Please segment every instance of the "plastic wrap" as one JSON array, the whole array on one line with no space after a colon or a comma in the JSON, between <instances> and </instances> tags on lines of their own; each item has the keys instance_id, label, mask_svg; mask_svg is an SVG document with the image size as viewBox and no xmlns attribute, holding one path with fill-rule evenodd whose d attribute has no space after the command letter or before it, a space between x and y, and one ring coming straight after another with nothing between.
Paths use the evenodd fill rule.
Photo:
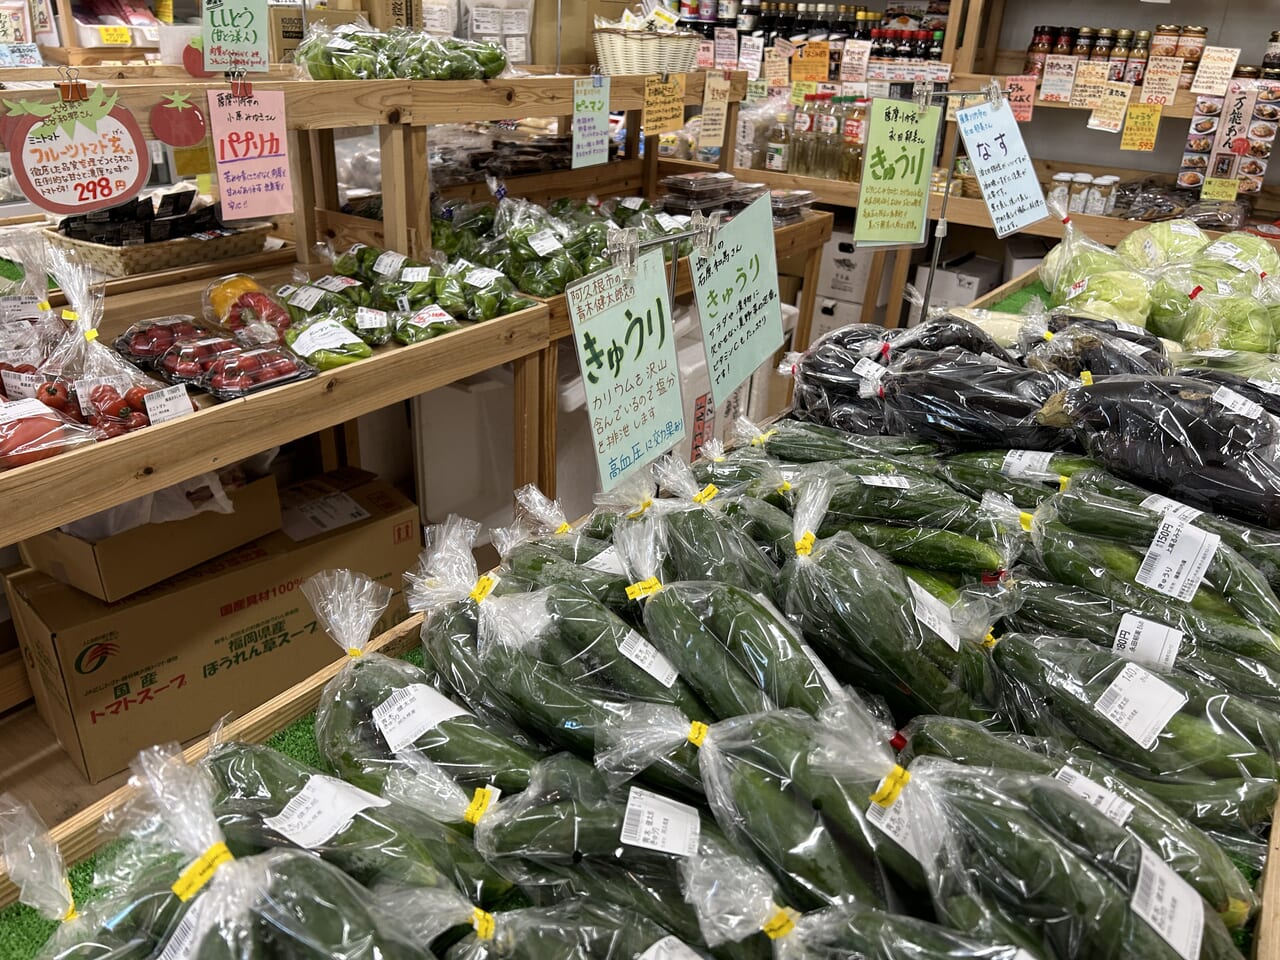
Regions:
<instances>
[{"instance_id":1,"label":"plastic wrap","mask_svg":"<svg viewBox=\"0 0 1280 960\"><path fill-rule=\"evenodd\" d=\"M251 276L242 273L225 276L211 282L206 289L203 299L204 316L209 321L231 330L251 343L278 342L293 320L284 306Z\"/></svg>"},{"instance_id":2,"label":"plastic wrap","mask_svg":"<svg viewBox=\"0 0 1280 960\"><path fill-rule=\"evenodd\" d=\"M1280 470L1276 467L1277 422L1252 404L1241 404L1230 390L1183 378L1114 377L1091 385L1074 387L1050 398L1037 418L1042 422L1072 429L1095 461L1121 476L1142 483L1192 505L1267 526L1280 526Z\"/></svg>"},{"instance_id":3,"label":"plastic wrap","mask_svg":"<svg viewBox=\"0 0 1280 960\"><path fill-rule=\"evenodd\" d=\"M493 229L493 237L481 252L479 260L508 274L519 289L535 296L550 297L562 293L568 284L608 264L602 255L609 227L603 221L596 225L574 228L554 217L541 207L527 200L505 197L499 201Z\"/></svg>"},{"instance_id":4,"label":"plastic wrap","mask_svg":"<svg viewBox=\"0 0 1280 960\"><path fill-rule=\"evenodd\" d=\"M1273 276L1280 275L1280 255L1268 240L1250 233L1237 231L1218 238L1199 252L1198 258L1221 262L1244 274Z\"/></svg>"},{"instance_id":5,"label":"plastic wrap","mask_svg":"<svg viewBox=\"0 0 1280 960\"><path fill-rule=\"evenodd\" d=\"M489 728L466 709L432 688L428 674L407 662L365 650L371 631L390 599L391 589L345 569L320 572L303 583L302 589L324 627L349 657L322 692L314 730L321 755L341 777L369 790L378 790L389 772L406 764L404 752L421 754L440 766L465 789L493 783L508 791L524 788L535 755Z\"/></svg>"},{"instance_id":6,"label":"plastic wrap","mask_svg":"<svg viewBox=\"0 0 1280 960\"><path fill-rule=\"evenodd\" d=\"M816 539L831 491L821 478L805 486L796 505L794 535L797 554L783 571L785 610L838 678L885 696L895 713L907 716L920 712L937 712L981 720L992 719L991 712L976 701L987 694L991 679L988 655L981 647L961 640L944 604L931 603L898 568L845 532L820 540Z\"/></svg>"},{"instance_id":7,"label":"plastic wrap","mask_svg":"<svg viewBox=\"0 0 1280 960\"><path fill-rule=\"evenodd\" d=\"M990 494L1006 498L1023 511L1033 510L1046 498L1056 492L1078 472L1089 468L1094 464L1086 458L1074 455L1035 451L1011 450L992 450L956 454L938 461L936 465L937 475L956 489L970 497L981 500Z\"/></svg>"},{"instance_id":8,"label":"plastic wrap","mask_svg":"<svg viewBox=\"0 0 1280 960\"><path fill-rule=\"evenodd\" d=\"M861 456L902 456L909 455L930 456L938 450L932 443L899 436L867 437L853 435L842 430L794 420L779 420L762 429L745 418L740 418L735 424L735 436L739 444L748 444L761 450L769 456L792 463L805 463Z\"/></svg>"},{"instance_id":9,"label":"plastic wrap","mask_svg":"<svg viewBox=\"0 0 1280 960\"><path fill-rule=\"evenodd\" d=\"M284 333L284 340L290 349L309 364L320 370L332 369L372 356L372 348L343 322L342 314L328 313L314 315L291 325Z\"/></svg>"},{"instance_id":10,"label":"plastic wrap","mask_svg":"<svg viewBox=\"0 0 1280 960\"><path fill-rule=\"evenodd\" d=\"M1071 327L1081 327L1102 332L1136 346L1163 356L1167 354L1165 343L1162 339L1142 326L1099 315L1090 311L1059 308L1044 316L1044 322L1050 332L1057 334ZM1040 320L1040 315L1031 315L1026 323L1030 324Z\"/></svg>"},{"instance_id":11,"label":"plastic wrap","mask_svg":"<svg viewBox=\"0 0 1280 960\"><path fill-rule=\"evenodd\" d=\"M316 369L282 346L268 345L250 349L226 353L215 358L198 382L198 386L219 400L238 399L274 387L296 382L316 375Z\"/></svg>"},{"instance_id":12,"label":"plastic wrap","mask_svg":"<svg viewBox=\"0 0 1280 960\"><path fill-rule=\"evenodd\" d=\"M1155 349L1148 349L1124 339L1081 324L1072 324L1058 331L1028 331L1023 362L1032 370L1055 371L1077 379L1087 372L1092 377L1128 374L1157 376L1172 373L1172 367L1157 339Z\"/></svg>"},{"instance_id":13,"label":"plastic wrap","mask_svg":"<svg viewBox=\"0 0 1280 960\"><path fill-rule=\"evenodd\" d=\"M158 367L162 359L178 341L197 340L220 335L221 331L209 323L196 321L194 317L187 315L176 315L168 317L144 320L133 324L113 342L113 348L126 359L141 366Z\"/></svg>"},{"instance_id":14,"label":"plastic wrap","mask_svg":"<svg viewBox=\"0 0 1280 960\"><path fill-rule=\"evenodd\" d=\"M1150 270L1172 263L1193 260L1210 242L1210 237L1191 220L1179 218L1150 224L1139 229L1123 238L1115 247L1115 253L1124 259L1131 268L1137 270Z\"/></svg>"},{"instance_id":15,"label":"plastic wrap","mask_svg":"<svg viewBox=\"0 0 1280 960\"><path fill-rule=\"evenodd\" d=\"M1014 916L1041 942L1030 947L1034 955L1083 957L1128 956L1233 960L1240 957L1224 924L1204 901L1137 840L1057 780L1029 774L999 773L975 779L972 770L940 759L925 758L913 764L911 814L917 828L934 836L926 866L935 907L946 922L970 921L965 928L989 935L1007 927L1006 917ZM1152 909L1155 883L1165 886L1163 917Z\"/></svg>"},{"instance_id":16,"label":"plastic wrap","mask_svg":"<svg viewBox=\"0 0 1280 960\"><path fill-rule=\"evenodd\" d=\"M1184 332L1181 339L1184 346L1190 350L1224 349L1266 353L1272 352L1276 345L1277 333L1268 310L1254 296L1230 293L1216 294L1206 290L1194 289L1188 294L1191 303Z\"/></svg>"},{"instance_id":17,"label":"plastic wrap","mask_svg":"<svg viewBox=\"0 0 1280 960\"><path fill-rule=\"evenodd\" d=\"M1109 248L1093 240L1083 233L1060 205L1053 203L1050 210L1064 223L1063 240L1045 256L1038 269L1039 278L1052 295L1055 304L1062 303L1068 298L1072 285L1085 278L1110 271L1127 269L1124 259Z\"/></svg>"},{"instance_id":18,"label":"plastic wrap","mask_svg":"<svg viewBox=\"0 0 1280 960\"><path fill-rule=\"evenodd\" d=\"M104 435L97 429L77 422L68 414L52 408L33 398L0 404L0 469L12 468L50 458L68 450L93 442Z\"/></svg>"},{"instance_id":19,"label":"plastic wrap","mask_svg":"<svg viewBox=\"0 0 1280 960\"><path fill-rule=\"evenodd\" d=\"M169 384L194 384L204 377L218 358L241 354L242 346L225 335L187 337L176 340L154 361L153 369Z\"/></svg>"},{"instance_id":20,"label":"plastic wrap","mask_svg":"<svg viewBox=\"0 0 1280 960\"><path fill-rule=\"evenodd\" d=\"M435 80L474 80L496 78L508 68L507 56L500 45L448 37L434 37L427 33L401 29L385 32L373 30L365 20L333 29L322 22L313 24L294 54L295 61L311 80L388 79Z\"/></svg>"}]
</instances>

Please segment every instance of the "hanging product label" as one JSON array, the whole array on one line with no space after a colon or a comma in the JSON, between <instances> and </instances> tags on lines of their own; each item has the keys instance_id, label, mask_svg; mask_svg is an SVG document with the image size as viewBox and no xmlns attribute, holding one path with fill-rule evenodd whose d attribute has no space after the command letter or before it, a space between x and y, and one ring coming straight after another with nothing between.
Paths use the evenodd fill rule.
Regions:
<instances>
[{"instance_id":1,"label":"hanging product label","mask_svg":"<svg viewBox=\"0 0 1280 960\"><path fill-rule=\"evenodd\" d=\"M1191 525L1181 518L1166 513L1145 555L1136 577L1137 583L1184 602L1191 602L1221 542L1220 536Z\"/></svg>"},{"instance_id":2,"label":"hanging product label","mask_svg":"<svg viewBox=\"0 0 1280 960\"><path fill-rule=\"evenodd\" d=\"M853 372L864 381L877 382L883 378L887 372L887 368L867 357L863 357L854 365Z\"/></svg>"},{"instance_id":3,"label":"hanging product label","mask_svg":"<svg viewBox=\"0 0 1280 960\"><path fill-rule=\"evenodd\" d=\"M665 82L661 76L645 76L645 83L642 122L644 136L675 132L684 126L684 100L686 89L686 79L684 74L673 74Z\"/></svg>"},{"instance_id":4,"label":"hanging product label","mask_svg":"<svg viewBox=\"0 0 1280 960\"><path fill-rule=\"evenodd\" d=\"M676 937L672 935L659 940L638 956L637 960L698 960L698 956L695 952Z\"/></svg>"},{"instance_id":5,"label":"hanging product label","mask_svg":"<svg viewBox=\"0 0 1280 960\"><path fill-rule=\"evenodd\" d=\"M1058 476L1057 472L1050 469L1050 464L1053 456L1053 452L1023 450L1010 450L1004 457L1000 469L1002 474L1012 479L1055 480Z\"/></svg>"},{"instance_id":6,"label":"hanging product label","mask_svg":"<svg viewBox=\"0 0 1280 960\"><path fill-rule=\"evenodd\" d=\"M14 400L35 397L37 388L46 380L41 374L25 373L20 373L16 371L6 370L0 373L0 381L4 386L5 392L10 399Z\"/></svg>"},{"instance_id":7,"label":"hanging product label","mask_svg":"<svg viewBox=\"0 0 1280 960\"><path fill-rule=\"evenodd\" d=\"M312 285L332 292L342 292L352 287L362 286L361 282L353 278L334 275L328 275L312 281Z\"/></svg>"},{"instance_id":8,"label":"hanging product label","mask_svg":"<svg viewBox=\"0 0 1280 960\"><path fill-rule=\"evenodd\" d=\"M958 126L998 238L1002 238L1048 217L1049 213L1039 179L1024 142L1020 128L1008 103L1003 100L995 107L985 102L956 111Z\"/></svg>"},{"instance_id":9,"label":"hanging product label","mask_svg":"<svg viewBox=\"0 0 1280 960\"><path fill-rule=\"evenodd\" d=\"M191 414L194 410L184 385L179 384L148 392L144 397L145 411L152 425L155 425Z\"/></svg>"},{"instance_id":10,"label":"hanging product label","mask_svg":"<svg viewBox=\"0 0 1280 960\"><path fill-rule=\"evenodd\" d=\"M620 840L624 843L680 856L691 856L697 853L700 836L700 819L696 808L634 786L630 790Z\"/></svg>"},{"instance_id":11,"label":"hanging product label","mask_svg":"<svg viewBox=\"0 0 1280 960\"><path fill-rule=\"evenodd\" d=\"M1187 702L1186 696L1152 673L1134 663L1126 663L1116 678L1097 700L1094 708L1144 749L1150 750L1171 719Z\"/></svg>"},{"instance_id":12,"label":"hanging product label","mask_svg":"<svg viewBox=\"0 0 1280 960\"><path fill-rule=\"evenodd\" d=\"M914 580L908 578L907 582L913 596L913 609L917 620L936 634L954 650L958 651L960 647L960 638L953 623L951 607L944 601L935 596Z\"/></svg>"},{"instance_id":13,"label":"hanging product label","mask_svg":"<svg viewBox=\"0 0 1280 960\"><path fill-rule=\"evenodd\" d=\"M1120 133L1123 127L1134 85L1120 81L1108 81L1104 86L1101 100L1088 118L1086 126L1090 129L1113 133Z\"/></svg>"},{"instance_id":14,"label":"hanging product label","mask_svg":"<svg viewBox=\"0 0 1280 960\"><path fill-rule=\"evenodd\" d=\"M872 44L870 40L847 40L840 63L839 79L844 83L864 83L867 78L867 73Z\"/></svg>"},{"instance_id":15,"label":"hanging product label","mask_svg":"<svg viewBox=\"0 0 1280 960\"><path fill-rule=\"evenodd\" d=\"M1040 97L1041 102L1067 103L1071 102L1078 61L1075 56L1050 55L1045 58L1044 70L1041 82Z\"/></svg>"},{"instance_id":16,"label":"hanging product label","mask_svg":"<svg viewBox=\"0 0 1280 960\"><path fill-rule=\"evenodd\" d=\"M1162 57L1154 56L1149 58L1139 98L1140 102L1148 104L1167 105L1173 103L1176 97L1179 80L1182 72L1183 60L1178 57Z\"/></svg>"},{"instance_id":17,"label":"hanging product label","mask_svg":"<svg viewBox=\"0 0 1280 960\"><path fill-rule=\"evenodd\" d=\"M1203 511L1169 498L1157 494L1153 494L1148 496L1141 501L1141 506L1149 511L1163 515L1171 515L1188 522L1192 521L1198 517L1203 515Z\"/></svg>"},{"instance_id":18,"label":"hanging product label","mask_svg":"<svg viewBox=\"0 0 1280 960\"><path fill-rule=\"evenodd\" d=\"M316 286L304 286L293 291L289 296L287 302L291 305L296 306L306 311L313 309L325 295L326 291Z\"/></svg>"},{"instance_id":19,"label":"hanging product label","mask_svg":"<svg viewBox=\"0 0 1280 960\"><path fill-rule=\"evenodd\" d=\"M618 647L620 653L647 673L665 687L670 688L678 678L678 672L668 659L662 654L648 640L635 630L631 630L628 635Z\"/></svg>"},{"instance_id":20,"label":"hanging product label","mask_svg":"<svg viewBox=\"0 0 1280 960\"><path fill-rule=\"evenodd\" d=\"M1262 406L1225 386L1219 386L1212 396L1213 400L1235 413L1252 420L1259 419L1265 410Z\"/></svg>"},{"instance_id":21,"label":"hanging product label","mask_svg":"<svg viewBox=\"0 0 1280 960\"><path fill-rule=\"evenodd\" d=\"M529 245L541 256L548 256L558 250L564 249L563 244L551 228L547 228L528 237Z\"/></svg>"},{"instance_id":22,"label":"hanging product label","mask_svg":"<svg viewBox=\"0 0 1280 960\"><path fill-rule=\"evenodd\" d=\"M906 490L911 488L911 483L907 478L891 475L859 475L856 479L864 485L868 486Z\"/></svg>"},{"instance_id":23,"label":"hanging product label","mask_svg":"<svg viewBox=\"0 0 1280 960\"><path fill-rule=\"evenodd\" d=\"M583 564L586 568L612 575L621 576L626 574L615 546L611 545Z\"/></svg>"},{"instance_id":24,"label":"hanging product label","mask_svg":"<svg viewBox=\"0 0 1280 960\"><path fill-rule=\"evenodd\" d=\"M398 277L401 270L408 258L406 255L391 251L384 251L375 260L373 266L373 272L383 277L392 278Z\"/></svg>"},{"instance_id":25,"label":"hanging product label","mask_svg":"<svg viewBox=\"0 0 1280 960\"><path fill-rule=\"evenodd\" d=\"M215 73L227 71L266 72L270 66L269 44L271 31L266 0L203 0L201 14L204 70Z\"/></svg>"},{"instance_id":26,"label":"hanging product label","mask_svg":"<svg viewBox=\"0 0 1280 960\"><path fill-rule=\"evenodd\" d=\"M1033 117L1037 79L1033 76L1011 76L1006 79L1006 96L1013 113L1014 118L1018 123L1030 122Z\"/></svg>"},{"instance_id":27,"label":"hanging product label","mask_svg":"<svg viewBox=\"0 0 1280 960\"><path fill-rule=\"evenodd\" d=\"M701 131L698 142L700 149L723 147L731 83L728 79L708 74L704 84L704 98L701 119Z\"/></svg>"},{"instance_id":28,"label":"hanging product label","mask_svg":"<svg viewBox=\"0 0 1280 960\"><path fill-rule=\"evenodd\" d=\"M305 358L321 350L329 350L360 343L359 338L338 321L325 318L313 323L300 333L289 347L296 354Z\"/></svg>"},{"instance_id":29,"label":"hanging product label","mask_svg":"<svg viewBox=\"0 0 1280 960\"><path fill-rule=\"evenodd\" d=\"M412 684L396 691L372 710L372 720L382 734L391 752L395 753L415 742L418 738L444 721L459 716L471 716L470 712L429 686L422 684Z\"/></svg>"},{"instance_id":30,"label":"hanging product label","mask_svg":"<svg viewBox=\"0 0 1280 960\"><path fill-rule=\"evenodd\" d=\"M293 213L293 199L288 146L288 132L285 125L285 95L283 91L255 89L250 96L236 96L228 90L210 90L207 94L218 190L226 220L239 220Z\"/></svg>"},{"instance_id":31,"label":"hanging product label","mask_svg":"<svg viewBox=\"0 0 1280 960\"><path fill-rule=\"evenodd\" d=\"M1122 617L1115 636L1112 649L1119 655L1147 667L1162 671L1171 670L1175 664L1184 635L1181 630L1125 612Z\"/></svg>"},{"instance_id":32,"label":"hanging product label","mask_svg":"<svg viewBox=\"0 0 1280 960\"><path fill-rule=\"evenodd\" d=\"M1191 86L1191 93L1214 96L1224 96L1232 79L1242 48L1233 48L1205 46Z\"/></svg>"},{"instance_id":33,"label":"hanging product label","mask_svg":"<svg viewBox=\"0 0 1280 960\"><path fill-rule=\"evenodd\" d=\"M738 52L738 34L735 28L715 27L713 34L713 68L717 70L737 70Z\"/></svg>"},{"instance_id":34,"label":"hanging product label","mask_svg":"<svg viewBox=\"0 0 1280 960\"><path fill-rule=\"evenodd\" d=\"M606 76L594 75L588 78L574 80L574 107L572 117L572 168L576 169L607 162L610 133L609 104L611 93L611 79Z\"/></svg>"},{"instance_id":35,"label":"hanging product label","mask_svg":"<svg viewBox=\"0 0 1280 960\"><path fill-rule=\"evenodd\" d=\"M867 140L864 151L861 179L863 189L860 195L854 234L855 243L867 247L898 245L917 245L924 242L927 227L933 157L935 156L942 112L940 107L932 106L921 112L914 104L883 98L874 98L868 113Z\"/></svg>"},{"instance_id":36,"label":"hanging product label","mask_svg":"<svg viewBox=\"0 0 1280 960\"><path fill-rule=\"evenodd\" d=\"M1062 782L1074 793L1088 802L1118 826L1125 826L1135 809L1133 804L1068 766L1064 766L1053 775L1056 779Z\"/></svg>"},{"instance_id":37,"label":"hanging product label","mask_svg":"<svg viewBox=\"0 0 1280 960\"><path fill-rule=\"evenodd\" d=\"M764 37L742 36L738 56L738 67L746 72L749 81L754 81L760 79L764 49Z\"/></svg>"},{"instance_id":38,"label":"hanging product label","mask_svg":"<svg viewBox=\"0 0 1280 960\"><path fill-rule=\"evenodd\" d=\"M1095 109L1100 106L1105 95L1109 74L1108 63L1081 61L1077 67L1069 106L1078 109Z\"/></svg>"},{"instance_id":39,"label":"hanging product label","mask_svg":"<svg viewBox=\"0 0 1280 960\"><path fill-rule=\"evenodd\" d=\"M1200 957L1204 923L1204 902L1194 888L1176 873L1156 854L1144 844L1138 882L1131 903L1131 910L1147 923L1183 960L1195 960Z\"/></svg>"},{"instance_id":40,"label":"hanging product label","mask_svg":"<svg viewBox=\"0 0 1280 960\"><path fill-rule=\"evenodd\" d=\"M305 785L286 805L277 816L263 819L264 825L282 835L295 845L307 849L312 849L325 843L349 824L356 814L366 809L389 806L389 801L333 777L317 774L311 776Z\"/></svg>"}]
</instances>

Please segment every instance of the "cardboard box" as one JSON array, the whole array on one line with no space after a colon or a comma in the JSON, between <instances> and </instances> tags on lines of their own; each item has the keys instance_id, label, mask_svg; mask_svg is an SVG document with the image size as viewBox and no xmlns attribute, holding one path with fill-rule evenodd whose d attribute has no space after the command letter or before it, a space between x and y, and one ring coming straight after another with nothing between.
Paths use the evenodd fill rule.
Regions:
<instances>
[{"instance_id":1,"label":"cardboard box","mask_svg":"<svg viewBox=\"0 0 1280 960\"><path fill-rule=\"evenodd\" d=\"M820 337L838 328L861 322L863 306L859 303L829 298L820 298L816 304L811 327L810 344L814 343Z\"/></svg>"},{"instance_id":2,"label":"cardboard box","mask_svg":"<svg viewBox=\"0 0 1280 960\"><path fill-rule=\"evenodd\" d=\"M55 529L19 543L19 551L24 564L100 599L114 602L281 527L280 504L274 478L269 476L227 493L236 510L230 514L204 512L184 520L140 526L93 544Z\"/></svg>"},{"instance_id":3,"label":"cardboard box","mask_svg":"<svg viewBox=\"0 0 1280 960\"><path fill-rule=\"evenodd\" d=\"M122 601L106 604L32 569L7 577L6 588L40 714L87 777L95 783L125 768L139 749L159 741L190 739L205 734L221 715L253 709L341 656L298 588L306 578L323 569L344 567L364 573L397 591L375 633L407 616L400 590L402 574L415 563L420 541L416 507L389 485L362 471L346 470L282 491L284 528Z\"/></svg>"},{"instance_id":4,"label":"cardboard box","mask_svg":"<svg viewBox=\"0 0 1280 960\"><path fill-rule=\"evenodd\" d=\"M965 306L1000 284L1003 268L999 262L969 253L942 260L935 275L930 298L931 307ZM923 296L928 280L929 264L922 264L916 268L915 285ZM913 304L910 311L910 324L919 323L919 307Z\"/></svg>"},{"instance_id":5,"label":"cardboard box","mask_svg":"<svg viewBox=\"0 0 1280 960\"><path fill-rule=\"evenodd\" d=\"M874 250L855 250L852 231L835 231L824 246L818 281L817 297L857 303L864 303ZM886 264L876 302L879 307L887 304L891 274L890 265Z\"/></svg>"},{"instance_id":6,"label":"cardboard box","mask_svg":"<svg viewBox=\"0 0 1280 960\"><path fill-rule=\"evenodd\" d=\"M331 27L354 22L364 16L363 10L358 8L353 10L332 8L319 9L307 8L304 22L302 6L297 4L273 4L269 6L270 16L269 56L272 62L290 62L293 58L293 53L301 43L309 26L322 22Z\"/></svg>"},{"instance_id":7,"label":"cardboard box","mask_svg":"<svg viewBox=\"0 0 1280 960\"><path fill-rule=\"evenodd\" d=\"M375 29L388 30L397 27L420 28L422 24L421 7L421 0L367 0L366 8L369 21Z\"/></svg>"},{"instance_id":8,"label":"cardboard box","mask_svg":"<svg viewBox=\"0 0 1280 960\"><path fill-rule=\"evenodd\" d=\"M1057 244L1057 240L1019 234L1007 237L1005 250L1003 282L1008 282L1038 266L1051 248Z\"/></svg>"}]
</instances>

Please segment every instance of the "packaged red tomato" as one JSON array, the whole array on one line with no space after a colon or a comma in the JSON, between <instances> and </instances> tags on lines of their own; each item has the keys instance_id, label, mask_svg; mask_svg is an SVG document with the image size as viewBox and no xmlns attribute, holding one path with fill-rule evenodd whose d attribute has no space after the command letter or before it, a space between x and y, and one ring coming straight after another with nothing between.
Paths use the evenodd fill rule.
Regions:
<instances>
[{"instance_id":1,"label":"packaged red tomato","mask_svg":"<svg viewBox=\"0 0 1280 960\"><path fill-rule=\"evenodd\" d=\"M178 341L217 336L226 332L217 327L188 315L177 315L168 317L144 320L130 326L113 344L117 352L132 362L146 366L154 366L165 353Z\"/></svg>"},{"instance_id":2,"label":"packaged red tomato","mask_svg":"<svg viewBox=\"0 0 1280 960\"><path fill-rule=\"evenodd\" d=\"M0 404L0 469L7 469L49 458L71 448L91 443L103 435L89 426L76 423L63 412L56 410L33 398Z\"/></svg>"},{"instance_id":3,"label":"packaged red tomato","mask_svg":"<svg viewBox=\"0 0 1280 960\"><path fill-rule=\"evenodd\" d=\"M219 400L236 399L272 387L301 380L316 375L316 369L283 347L272 345L235 352L215 358L198 384Z\"/></svg>"},{"instance_id":4,"label":"packaged red tomato","mask_svg":"<svg viewBox=\"0 0 1280 960\"><path fill-rule=\"evenodd\" d=\"M199 380L209 369L215 360L228 354L241 352L243 348L232 339L225 336L209 336L183 339L172 344L155 365L156 371L170 383L191 383Z\"/></svg>"},{"instance_id":5,"label":"packaged red tomato","mask_svg":"<svg viewBox=\"0 0 1280 960\"><path fill-rule=\"evenodd\" d=\"M242 273L222 277L210 283L204 294L204 315L209 321L221 324L236 333L240 338L252 343L278 342L291 321L291 316L286 308L251 276Z\"/></svg>"}]
</instances>

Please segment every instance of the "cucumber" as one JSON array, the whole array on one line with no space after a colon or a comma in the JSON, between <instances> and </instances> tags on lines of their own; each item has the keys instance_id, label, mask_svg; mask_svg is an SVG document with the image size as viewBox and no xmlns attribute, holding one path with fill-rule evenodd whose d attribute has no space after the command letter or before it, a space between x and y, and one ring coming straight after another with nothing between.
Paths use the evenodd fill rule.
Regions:
<instances>
[{"instance_id":1,"label":"cucumber","mask_svg":"<svg viewBox=\"0 0 1280 960\"><path fill-rule=\"evenodd\" d=\"M599 553L577 560L565 557L560 551L543 541L526 541L513 548L504 559L504 570L528 585L530 589L561 584L574 586L616 611L628 610L632 604L626 596L627 578L621 574L613 574L584 566L585 562Z\"/></svg>"},{"instance_id":2,"label":"cucumber","mask_svg":"<svg viewBox=\"0 0 1280 960\"><path fill-rule=\"evenodd\" d=\"M923 527L910 528L843 520L837 526L896 562L931 569L978 575L985 573L996 573L1005 568L1006 563L1001 551L989 543L946 530Z\"/></svg>"},{"instance_id":3,"label":"cucumber","mask_svg":"<svg viewBox=\"0 0 1280 960\"><path fill-rule=\"evenodd\" d=\"M897 960L907 956L914 960L1021 960L1025 955L1031 960L1040 960L1041 954L1018 953L1018 941L979 941L973 936L916 918L857 906L842 906L821 911L804 918L799 934L803 942L806 958L855 958L859 960Z\"/></svg>"},{"instance_id":4,"label":"cucumber","mask_svg":"<svg viewBox=\"0 0 1280 960\"><path fill-rule=\"evenodd\" d=\"M1020 510L1033 511L1041 502L1058 491L1057 483L1052 486L1028 480L1010 478L995 470L989 470L963 462L955 457L943 459L937 462L937 476L964 494L980 500L987 491L999 494L1011 500Z\"/></svg>"},{"instance_id":5,"label":"cucumber","mask_svg":"<svg viewBox=\"0 0 1280 960\"><path fill-rule=\"evenodd\" d=\"M717 498L716 503L727 520L758 545L766 549L774 563L783 564L793 551L792 521L789 515L780 508L761 499L743 494Z\"/></svg>"},{"instance_id":6,"label":"cucumber","mask_svg":"<svg viewBox=\"0 0 1280 960\"><path fill-rule=\"evenodd\" d=\"M915 476L902 478L909 485L905 488L878 486L855 478L833 482L831 500L823 529L834 531L843 522L857 521L927 526L975 537L993 538L1001 529L992 520L981 515L979 502L957 491L947 484L935 479Z\"/></svg>"},{"instance_id":7,"label":"cucumber","mask_svg":"<svg viewBox=\"0 0 1280 960\"><path fill-rule=\"evenodd\" d=\"M778 569L752 540L710 509L695 504L692 509L679 509L659 514L663 527L662 544L666 551L664 566L669 572L668 579L679 581L699 581L712 580L732 584L771 597L777 588Z\"/></svg>"},{"instance_id":8,"label":"cucumber","mask_svg":"<svg viewBox=\"0 0 1280 960\"><path fill-rule=\"evenodd\" d=\"M1220 778L1215 780L1194 782L1174 781L1148 775L1144 776L1117 766L1114 771L1115 776L1163 803L1203 830L1233 834L1257 830L1270 822L1276 805L1280 798L1280 786L1275 779ZM1078 749L1073 751L1076 755L1089 756L1088 752Z\"/></svg>"},{"instance_id":9,"label":"cucumber","mask_svg":"<svg viewBox=\"0 0 1280 960\"><path fill-rule=\"evenodd\" d=\"M989 450L958 453L947 457L945 461L963 464L967 466L1003 475L1001 471L1009 451L1005 450ZM1047 471L1056 475L1072 477L1078 473L1098 466L1094 461L1084 456L1060 453L1055 453L1050 456Z\"/></svg>"},{"instance_id":10,"label":"cucumber","mask_svg":"<svg viewBox=\"0 0 1280 960\"><path fill-rule=\"evenodd\" d=\"M788 462L803 463L833 460L862 455L929 455L937 451L937 446L931 443L890 436L861 436L813 423L793 420L780 420L759 434L751 443L771 456Z\"/></svg>"}]
</instances>

